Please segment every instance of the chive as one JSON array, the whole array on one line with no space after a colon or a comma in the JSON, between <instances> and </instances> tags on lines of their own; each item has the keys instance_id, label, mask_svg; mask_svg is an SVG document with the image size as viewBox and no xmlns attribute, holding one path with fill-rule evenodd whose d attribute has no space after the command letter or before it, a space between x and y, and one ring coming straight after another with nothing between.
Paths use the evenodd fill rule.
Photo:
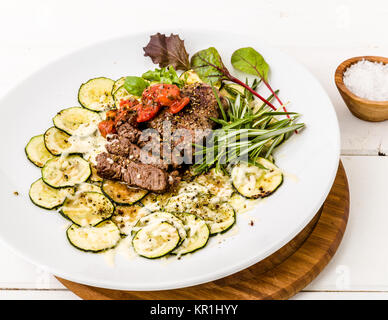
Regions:
<instances>
[{"instance_id":1,"label":"chive","mask_svg":"<svg viewBox=\"0 0 388 320\"><path fill-rule=\"evenodd\" d=\"M221 127L213 132L213 137L210 146L200 146L194 145L197 149L195 155L202 156L194 166L195 172L199 173L208 171L213 166L218 170L225 172L229 166L240 161L244 161L256 165L255 161L259 157L269 158L275 149L282 141L287 139L294 132L304 127L304 123L295 123L300 116L298 113L282 111L283 106L276 110L272 110L265 104L261 105L259 109L254 112L250 105L249 100L249 94L244 91L244 95L237 93L234 99L228 99L229 107L227 113L223 108L218 95L213 85L212 89L215 95L222 114L222 119L212 119ZM253 86L257 87L259 83L254 82ZM273 93L268 100L274 99ZM287 118L282 119L285 115Z\"/></svg>"}]
</instances>

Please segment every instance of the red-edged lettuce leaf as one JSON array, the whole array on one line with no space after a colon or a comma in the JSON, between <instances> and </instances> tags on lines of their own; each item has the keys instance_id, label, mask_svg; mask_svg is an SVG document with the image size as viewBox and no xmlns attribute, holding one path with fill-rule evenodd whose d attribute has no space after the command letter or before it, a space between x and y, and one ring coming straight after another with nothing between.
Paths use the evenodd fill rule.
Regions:
<instances>
[{"instance_id":1,"label":"red-edged lettuce leaf","mask_svg":"<svg viewBox=\"0 0 388 320\"><path fill-rule=\"evenodd\" d=\"M183 70L185 71L190 69L189 56L185 48L184 44L184 40L180 39L179 35L170 34L172 35L168 36L164 34L158 33L151 36L149 42L146 47L143 48L145 54L143 55L148 56L152 59L153 63L158 64L161 68L169 66L173 66L175 70Z\"/></svg>"}]
</instances>

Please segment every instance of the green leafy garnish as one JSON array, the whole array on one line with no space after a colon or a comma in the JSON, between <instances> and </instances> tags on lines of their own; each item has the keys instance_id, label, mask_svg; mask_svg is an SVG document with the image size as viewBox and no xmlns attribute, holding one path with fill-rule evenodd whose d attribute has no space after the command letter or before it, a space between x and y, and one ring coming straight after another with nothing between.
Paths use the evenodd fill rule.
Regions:
<instances>
[{"instance_id":1,"label":"green leafy garnish","mask_svg":"<svg viewBox=\"0 0 388 320\"><path fill-rule=\"evenodd\" d=\"M180 80L175 70L172 66L167 67L169 68L164 68L152 70L150 70L146 72L141 77L152 82L158 82L168 84L174 84L180 87L182 87L184 83L182 80Z\"/></svg>"},{"instance_id":2,"label":"green leafy garnish","mask_svg":"<svg viewBox=\"0 0 388 320\"><path fill-rule=\"evenodd\" d=\"M136 96L141 96L143 92L149 85L147 81L140 77L133 76L129 76L125 78L124 87L128 92L129 93Z\"/></svg>"},{"instance_id":3,"label":"green leafy garnish","mask_svg":"<svg viewBox=\"0 0 388 320\"><path fill-rule=\"evenodd\" d=\"M234 68L243 72L260 77L266 81L268 80L269 66L266 62L261 54L251 47L244 47L246 48L241 48L237 50L233 53L231 58L231 62Z\"/></svg>"},{"instance_id":4,"label":"green leafy garnish","mask_svg":"<svg viewBox=\"0 0 388 320\"><path fill-rule=\"evenodd\" d=\"M261 54L251 47L245 47L237 50L232 54L231 61L233 67L237 69L246 73L254 75L258 77L262 80L264 84L283 108L284 111L287 112L287 110L277 94L272 88L268 81L269 66L266 62ZM290 117L287 115L288 119Z\"/></svg>"},{"instance_id":5,"label":"green leafy garnish","mask_svg":"<svg viewBox=\"0 0 388 320\"><path fill-rule=\"evenodd\" d=\"M173 66L175 70L185 70L193 69L205 83L211 84L219 88L223 80L228 80L244 87L250 94L255 96L275 110L277 108L262 97L259 93L237 78L233 76L225 66L216 48L212 47L198 52L192 57L190 66L187 52L184 45L184 41L180 39L178 35L171 34L169 37L163 34L158 33L152 36L146 47L143 48L146 56L151 57L152 61L162 67ZM264 83L268 86L268 82L264 80ZM275 98L279 101L279 99L275 94Z\"/></svg>"},{"instance_id":6,"label":"green leafy garnish","mask_svg":"<svg viewBox=\"0 0 388 320\"><path fill-rule=\"evenodd\" d=\"M194 169L197 174L208 171L211 167L215 166L217 170L226 171L230 166L239 162L256 163L256 159L260 156L271 160L274 149L282 142L290 137L294 131L304 127L304 123L296 123L299 114L291 112L284 112L277 110L273 110L265 103L256 110L251 107L248 100L238 92L235 99L229 99L230 106L227 112L223 112L223 107L219 99L217 99L222 115L222 119L211 118L221 127L214 131L210 142L206 146L196 145L196 154ZM271 95L268 99L269 101L274 97ZM288 115L289 118L280 118ZM213 93L217 96L216 89Z\"/></svg>"},{"instance_id":7,"label":"green leafy garnish","mask_svg":"<svg viewBox=\"0 0 388 320\"><path fill-rule=\"evenodd\" d=\"M191 59L191 66L199 76L205 83L211 84L217 87L220 87L222 79L224 78L224 74L221 70L225 68L221 58L216 48L212 47L195 53Z\"/></svg>"}]
</instances>

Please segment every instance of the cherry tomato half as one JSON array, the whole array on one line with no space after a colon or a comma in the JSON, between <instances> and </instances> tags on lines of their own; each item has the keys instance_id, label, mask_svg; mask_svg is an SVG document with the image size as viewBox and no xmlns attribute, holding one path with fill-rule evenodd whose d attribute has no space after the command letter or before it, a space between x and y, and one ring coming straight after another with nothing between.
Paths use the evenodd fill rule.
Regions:
<instances>
[{"instance_id":1,"label":"cherry tomato half","mask_svg":"<svg viewBox=\"0 0 388 320\"><path fill-rule=\"evenodd\" d=\"M116 133L115 125L115 121L113 120L104 120L100 122L98 126L100 132L103 137L106 138L107 135L110 134Z\"/></svg>"}]
</instances>

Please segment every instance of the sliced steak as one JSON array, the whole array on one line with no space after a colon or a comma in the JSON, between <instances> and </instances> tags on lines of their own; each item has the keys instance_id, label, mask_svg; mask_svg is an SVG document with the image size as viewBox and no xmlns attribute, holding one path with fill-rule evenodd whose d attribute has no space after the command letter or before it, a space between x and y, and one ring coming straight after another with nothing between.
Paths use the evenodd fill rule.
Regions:
<instances>
[{"instance_id":1,"label":"sliced steak","mask_svg":"<svg viewBox=\"0 0 388 320\"><path fill-rule=\"evenodd\" d=\"M105 152L102 153L97 155L96 158L96 164L97 162L96 168L97 174L101 177L107 179L117 180L121 180L122 178L122 164L120 158L121 157L115 157Z\"/></svg>"},{"instance_id":2,"label":"sliced steak","mask_svg":"<svg viewBox=\"0 0 388 320\"><path fill-rule=\"evenodd\" d=\"M179 181L179 179L175 173L170 174L166 171L152 165L135 162L123 157L112 155L108 153L101 153L96 157L97 165L96 167L98 175L106 179L119 180L124 182L131 186L140 188L156 192L165 192L173 185Z\"/></svg>"},{"instance_id":3,"label":"sliced steak","mask_svg":"<svg viewBox=\"0 0 388 320\"><path fill-rule=\"evenodd\" d=\"M130 123L126 122L127 123L123 123L120 125L116 125L116 130L118 135L127 139L132 143L137 143L142 133L143 132L132 125Z\"/></svg>"},{"instance_id":4,"label":"sliced steak","mask_svg":"<svg viewBox=\"0 0 388 320\"><path fill-rule=\"evenodd\" d=\"M153 165L161 169L166 170L168 169L168 163L162 160L157 153L153 150L146 150L133 143L125 136L121 136L119 134L115 135L111 135L109 143L106 145L106 149L109 153L127 158L130 160ZM160 150L156 150L157 152Z\"/></svg>"},{"instance_id":5,"label":"sliced steak","mask_svg":"<svg viewBox=\"0 0 388 320\"><path fill-rule=\"evenodd\" d=\"M174 168L178 168L182 163L183 158L186 164L192 160L193 142L198 143L205 137L209 135L215 124L210 118L218 118L220 111L212 89L209 85L200 83L185 86L181 91L181 95L190 98L190 103L179 112L175 114L170 113L167 108L163 108L156 117L143 125L143 129L155 129L150 134L149 130L141 131L136 122L135 112L121 112L118 116L119 120L116 125L117 134L107 136L108 143L106 147L108 152L100 154L96 157L98 175L106 179L120 180L132 186L156 192L165 192L180 179L178 171L168 172L169 164ZM221 102L226 103L221 96Z\"/></svg>"}]
</instances>

